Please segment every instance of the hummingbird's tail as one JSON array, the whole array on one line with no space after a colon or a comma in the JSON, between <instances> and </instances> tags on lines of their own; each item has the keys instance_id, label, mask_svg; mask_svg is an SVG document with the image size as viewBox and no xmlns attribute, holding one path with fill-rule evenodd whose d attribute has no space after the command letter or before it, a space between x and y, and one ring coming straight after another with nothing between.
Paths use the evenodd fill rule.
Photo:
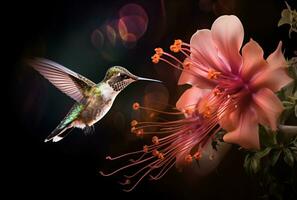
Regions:
<instances>
[{"instance_id":1,"label":"hummingbird's tail","mask_svg":"<svg viewBox=\"0 0 297 200\"><path fill-rule=\"evenodd\" d=\"M65 131L68 129L73 127L73 123L76 119L77 117L80 113L82 108L82 104L75 104L68 113L65 117L60 123L51 133L44 141L45 142L47 142L51 140L54 142L57 142L61 140L68 135L71 131Z\"/></svg>"},{"instance_id":2,"label":"hummingbird's tail","mask_svg":"<svg viewBox=\"0 0 297 200\"><path fill-rule=\"evenodd\" d=\"M53 140L51 141L53 142L57 142L61 140L68 135L71 131L65 131L73 126L72 125L70 122L68 125L64 126L61 127L60 125L52 131L50 135L43 141L46 142Z\"/></svg>"}]
</instances>

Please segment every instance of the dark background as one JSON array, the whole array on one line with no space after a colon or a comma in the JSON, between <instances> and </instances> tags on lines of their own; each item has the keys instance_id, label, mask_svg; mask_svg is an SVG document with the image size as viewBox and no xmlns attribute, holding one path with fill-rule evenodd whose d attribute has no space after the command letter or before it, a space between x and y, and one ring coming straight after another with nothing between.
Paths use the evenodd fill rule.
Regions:
<instances>
[{"instance_id":1,"label":"dark background","mask_svg":"<svg viewBox=\"0 0 297 200\"><path fill-rule=\"evenodd\" d=\"M38 198L59 196L74 197L82 195L88 200L91 196L95 199L115 198L118 194L125 198L203 199L258 199L261 192L256 182L243 171L244 154L235 148L228 154L216 171L204 178L193 176L190 170L180 174L175 168L159 181L153 182L145 180L132 193L123 193L117 182L120 176L106 178L99 175L99 169L112 170L122 163L110 163L104 159L107 154L115 155L137 149L142 143L129 134L129 122L133 117L131 106L134 101L142 101L148 83L133 84L117 97L112 109L102 120L95 125L96 131L93 135L84 136L80 130L74 130L72 134L59 143L43 143L44 138L51 132L72 106L73 101L55 88L41 76L22 62L25 57L40 56L51 59L84 75L95 82L100 81L109 67L115 65L123 65L134 73L143 76L156 78L164 81L170 98L169 103L174 104L183 89L176 86L178 73L172 68L162 64L155 66L149 61L155 47L168 48L174 39L180 38L187 42L197 29L210 28L213 21L221 14L236 14L242 21L245 31L245 43L251 37L263 47L266 57L275 49L279 40L283 40L286 56L291 57L296 49L296 34L292 32L292 40L288 38L288 26L277 27L281 11L286 6L283 0L249 0L235 1L229 0L219 1L179 0L163 1L164 5L162 10L162 2L157 0L143 1L130 0L108 1L30 1L14 2L2 8L9 10L4 20L9 22L4 31L8 36L10 58L9 65L12 73L8 75L9 97L5 105L8 130L9 139L4 141L5 155L8 159L5 163L9 170L2 171L7 178L6 186L12 189L11 195L19 195ZM117 41L116 45L110 45L105 37L106 43L99 49L92 45L91 38L92 32L97 28L104 27L107 21L117 18L118 10L127 3L137 3L145 9L149 19L147 30L134 47L127 48ZM286 1L293 7L297 8L296 1Z\"/></svg>"}]
</instances>

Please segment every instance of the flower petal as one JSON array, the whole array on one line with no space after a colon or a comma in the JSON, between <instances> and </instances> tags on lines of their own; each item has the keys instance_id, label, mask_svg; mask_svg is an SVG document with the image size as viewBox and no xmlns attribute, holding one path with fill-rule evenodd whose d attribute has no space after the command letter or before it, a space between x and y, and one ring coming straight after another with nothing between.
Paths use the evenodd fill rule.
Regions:
<instances>
[{"instance_id":1,"label":"flower petal","mask_svg":"<svg viewBox=\"0 0 297 200\"><path fill-rule=\"evenodd\" d=\"M219 122L221 127L227 131L231 131L235 129L236 129L236 128L238 124L240 112L239 109L234 110L236 111L231 112L231 113L227 111L222 114L224 115L219 116Z\"/></svg>"},{"instance_id":2,"label":"flower petal","mask_svg":"<svg viewBox=\"0 0 297 200\"><path fill-rule=\"evenodd\" d=\"M176 108L184 112L186 110L196 109L195 108L201 98L210 92L212 90L205 89L201 89L193 86L189 89L188 89L183 93L179 99L176 104Z\"/></svg>"},{"instance_id":3,"label":"flower petal","mask_svg":"<svg viewBox=\"0 0 297 200\"><path fill-rule=\"evenodd\" d=\"M276 92L280 90L283 87L290 83L293 79L288 76L286 68L282 67L271 69L269 65L269 67L259 75L253 79L250 83L251 87L255 90L257 90L263 88L268 88L274 92Z\"/></svg>"},{"instance_id":4,"label":"flower petal","mask_svg":"<svg viewBox=\"0 0 297 200\"><path fill-rule=\"evenodd\" d=\"M212 88L214 87L216 83L213 81L207 78L206 77L205 72L203 72L196 67L192 65L191 65L186 68L188 69L184 69L181 74L178 83L178 85L189 84L193 86L197 86L197 87L205 89L208 88Z\"/></svg>"},{"instance_id":5,"label":"flower petal","mask_svg":"<svg viewBox=\"0 0 297 200\"><path fill-rule=\"evenodd\" d=\"M266 87L270 89L274 92L278 91L283 87L290 83L293 79L288 76L287 71L287 66L286 61L283 55L281 50L282 46L282 42L279 42L277 49L271 54L269 56L267 59L268 65L269 65L266 70L261 73L261 75L256 77L251 83L252 87L256 89L260 89L261 88Z\"/></svg>"},{"instance_id":6,"label":"flower petal","mask_svg":"<svg viewBox=\"0 0 297 200\"><path fill-rule=\"evenodd\" d=\"M258 124L256 112L252 107L249 107L249 108L244 111L246 112L242 112L239 118L239 122L237 128L234 130L225 134L223 138L225 142L234 143L238 144L243 147L247 149L259 149L260 147L258 131Z\"/></svg>"},{"instance_id":7,"label":"flower petal","mask_svg":"<svg viewBox=\"0 0 297 200\"><path fill-rule=\"evenodd\" d=\"M225 15L216 19L211 28L212 37L218 49L219 55L220 58L224 61L225 65L229 65L229 66L234 74L237 74L242 64L242 60L241 56L239 52L242 45L243 40L244 36L244 30L241 22L236 16L232 15Z\"/></svg>"},{"instance_id":8,"label":"flower petal","mask_svg":"<svg viewBox=\"0 0 297 200\"><path fill-rule=\"evenodd\" d=\"M283 107L281 102L275 94L270 90L266 88L263 88L253 95L253 100L256 106L257 113L259 117L259 121L265 125L269 125L273 130L277 130L277 122L278 118L283 110Z\"/></svg>"},{"instance_id":9,"label":"flower petal","mask_svg":"<svg viewBox=\"0 0 297 200\"><path fill-rule=\"evenodd\" d=\"M276 50L271 54L268 56L267 61L269 65L269 67L275 69L281 67L286 67L286 61L283 54L281 48L282 50L282 42L280 41L278 45Z\"/></svg>"},{"instance_id":10,"label":"flower petal","mask_svg":"<svg viewBox=\"0 0 297 200\"><path fill-rule=\"evenodd\" d=\"M268 65L264 59L263 57L264 53L261 47L258 43L251 39L247 44L246 43L242 49L243 65L241 69L241 76L246 80L252 79L251 78L251 77L255 77L258 73L260 73L268 67Z\"/></svg>"},{"instance_id":11,"label":"flower petal","mask_svg":"<svg viewBox=\"0 0 297 200\"><path fill-rule=\"evenodd\" d=\"M218 51L214 42L212 38L211 31L207 29L202 29L204 30L199 30L192 36L190 41L191 49L191 58L197 63L201 64L200 68L201 67L204 68L206 71L213 68L217 71L222 72L226 72L230 71L230 67L229 69L227 65L226 67L224 64L218 56Z\"/></svg>"}]
</instances>

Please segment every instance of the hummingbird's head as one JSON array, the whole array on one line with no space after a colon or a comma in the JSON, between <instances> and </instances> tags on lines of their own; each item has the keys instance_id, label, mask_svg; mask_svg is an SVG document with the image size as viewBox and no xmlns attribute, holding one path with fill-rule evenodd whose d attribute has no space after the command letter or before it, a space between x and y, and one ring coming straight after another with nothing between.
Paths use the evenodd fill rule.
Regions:
<instances>
[{"instance_id":1,"label":"hummingbird's head","mask_svg":"<svg viewBox=\"0 0 297 200\"><path fill-rule=\"evenodd\" d=\"M121 91L131 83L140 80L144 80L149 81L160 82L162 81L157 80L139 77L135 75L134 75L126 69L120 66L116 66L109 68L105 75L104 82L108 83L113 89L115 91Z\"/></svg>"}]
</instances>

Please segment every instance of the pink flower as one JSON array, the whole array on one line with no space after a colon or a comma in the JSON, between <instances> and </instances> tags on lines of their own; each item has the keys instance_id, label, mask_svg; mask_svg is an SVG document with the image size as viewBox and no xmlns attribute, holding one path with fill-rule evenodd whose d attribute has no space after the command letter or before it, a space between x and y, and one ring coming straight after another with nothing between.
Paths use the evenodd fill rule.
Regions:
<instances>
[{"instance_id":1,"label":"pink flower","mask_svg":"<svg viewBox=\"0 0 297 200\"><path fill-rule=\"evenodd\" d=\"M263 50L255 41L251 40L242 48L242 56L239 52L243 41L243 27L237 16L222 16L217 19L212 26L211 30L206 29L197 31L191 38L190 45L178 40L169 48L174 52L181 52L187 57L182 61L160 48L155 48L156 54L151 58L154 63L163 61L182 71L178 84L189 84L193 86L184 92L176 104L177 111L167 112L144 107L137 103L132 106L134 110L147 110L168 116L179 115L181 119L162 122L140 122L133 120L131 132L138 136L153 135L151 144L143 146L141 150L114 157L106 157L110 160L114 160L139 155L138 158L130 159L128 164L110 173L100 173L106 177L133 167L138 168L135 173L125 176L126 180L121 184L129 185L134 177L137 181L126 191L132 191L146 175L155 180L161 179L173 166L180 168L195 161L199 161L211 139L217 132L223 128L229 132L224 137L225 142L236 143L246 148L259 148L258 123L266 125L275 130L277 126L277 120L283 109L282 104L274 93L287 84L292 80L286 73L286 63L283 56L280 43L275 51L265 61L263 57Z\"/></svg>"},{"instance_id":2,"label":"pink flower","mask_svg":"<svg viewBox=\"0 0 297 200\"><path fill-rule=\"evenodd\" d=\"M257 42L251 39L248 43L244 45L240 53L244 35L243 27L239 19L235 16L222 16L215 20L210 30L207 29L199 30L193 35L189 44L176 40L175 44L171 46L171 50L176 52L180 51L185 54L187 58L183 64L183 71L179 79L179 84L190 84L194 87L219 90L221 94L217 97L225 100L220 101L225 108L218 113L220 126L229 132L224 137L224 141L238 144L245 148L259 148L258 123L268 126L273 130L277 130L277 121L280 114L284 109L280 101L274 93L293 80L286 74L286 62L281 51L282 42L280 42L276 50L265 60L263 57L263 51ZM193 95L197 96L195 89L190 92L186 92L179 102L179 107L183 107L184 102ZM179 69L179 65L169 61L173 65ZM160 58L167 62L167 59ZM221 106L212 104L212 106Z\"/></svg>"}]
</instances>

